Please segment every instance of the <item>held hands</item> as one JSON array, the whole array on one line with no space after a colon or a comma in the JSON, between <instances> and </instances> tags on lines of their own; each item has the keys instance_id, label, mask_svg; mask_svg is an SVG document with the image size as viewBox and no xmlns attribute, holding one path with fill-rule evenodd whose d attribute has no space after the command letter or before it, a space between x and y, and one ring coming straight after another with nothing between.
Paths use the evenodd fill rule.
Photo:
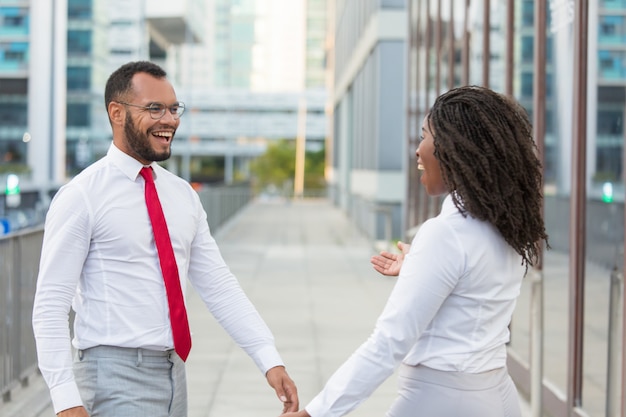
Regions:
<instances>
[{"instance_id":1,"label":"held hands","mask_svg":"<svg viewBox=\"0 0 626 417\"><path fill-rule=\"evenodd\" d=\"M312 417L304 410L300 410L302 411L294 412L288 412L284 414L283 414L279 417Z\"/></svg>"},{"instance_id":2,"label":"held hands","mask_svg":"<svg viewBox=\"0 0 626 417\"><path fill-rule=\"evenodd\" d=\"M397 246L400 251L400 254L391 253L383 250L379 255L373 255L370 261L376 271L387 276L398 276L405 256L409 251L411 245L400 241L398 241Z\"/></svg>"},{"instance_id":3,"label":"held hands","mask_svg":"<svg viewBox=\"0 0 626 417\"><path fill-rule=\"evenodd\" d=\"M266 376L268 382L271 387L275 389L276 394L283 404L283 413L296 412L299 408L299 403L296 386L286 372L284 366L277 366L267 371Z\"/></svg>"}]
</instances>

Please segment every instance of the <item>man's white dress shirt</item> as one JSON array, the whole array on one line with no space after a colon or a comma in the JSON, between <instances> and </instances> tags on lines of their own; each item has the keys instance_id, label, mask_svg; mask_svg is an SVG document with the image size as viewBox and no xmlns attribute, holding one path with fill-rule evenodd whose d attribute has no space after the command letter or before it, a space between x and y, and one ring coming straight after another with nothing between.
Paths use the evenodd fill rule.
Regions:
<instances>
[{"instance_id":1,"label":"man's white dress shirt","mask_svg":"<svg viewBox=\"0 0 626 417\"><path fill-rule=\"evenodd\" d=\"M331 377L322 391L305 408L312 417L334 417L346 414L367 398L402 362L408 365L423 365L437 370L476 373L504 367L506 360L506 343L509 339L508 327L525 271L521 257L502 237L495 227L488 223L461 214L452 201L451 196L446 196L439 216L427 221L420 227L405 258L397 281L371 335Z\"/></svg>"},{"instance_id":2,"label":"man's white dress shirt","mask_svg":"<svg viewBox=\"0 0 626 417\"><path fill-rule=\"evenodd\" d=\"M83 171L57 192L47 214L33 316L33 323L41 372L50 388L55 411L83 404L73 377L68 314L71 306L76 312L73 345L78 350L100 345L161 350L173 349L173 344L167 299L150 221L144 198L144 181L139 172L143 165L112 144L106 156ZM189 279L211 312L230 335L252 358L263 373L272 367L283 364L275 346L272 334L247 297L224 261L210 232L205 213L197 194L187 182L153 162L157 192L163 208L177 263L183 292Z\"/></svg>"}]
</instances>

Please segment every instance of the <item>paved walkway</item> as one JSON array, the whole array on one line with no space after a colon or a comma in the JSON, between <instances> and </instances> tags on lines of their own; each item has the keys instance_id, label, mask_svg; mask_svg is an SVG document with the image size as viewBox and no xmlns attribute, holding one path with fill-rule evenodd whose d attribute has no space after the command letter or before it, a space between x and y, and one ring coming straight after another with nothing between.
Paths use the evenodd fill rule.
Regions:
<instances>
[{"instance_id":1,"label":"paved walkway","mask_svg":"<svg viewBox=\"0 0 626 417\"><path fill-rule=\"evenodd\" d=\"M288 371L298 386L302 407L313 397L336 368L368 337L394 283L394 279L381 276L370 267L369 258L375 252L373 243L362 236L343 213L325 200L310 200L291 202L280 200L256 200L216 233L216 238L226 261L274 333L279 350L286 362ZM261 374L247 355L235 345L210 315L195 293L191 292L187 298L194 345L188 361L189 417L274 417L280 415L281 405ZM29 404L28 412L21 412L20 417L54 417L47 391L39 378L35 378L30 388L15 396L14 405ZM393 376L349 417L382 417L395 396L396 380ZM526 315L527 302L522 299L516 315ZM0 407L0 417L15 417L7 407ZM523 403L524 416L529 416L528 407Z\"/></svg>"}]
</instances>

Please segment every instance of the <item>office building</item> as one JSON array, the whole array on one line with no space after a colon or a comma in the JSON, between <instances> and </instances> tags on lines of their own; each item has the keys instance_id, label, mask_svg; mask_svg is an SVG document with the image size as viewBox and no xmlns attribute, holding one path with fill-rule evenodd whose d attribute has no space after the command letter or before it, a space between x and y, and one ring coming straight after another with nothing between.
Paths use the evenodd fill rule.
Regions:
<instances>
[{"instance_id":1,"label":"office building","mask_svg":"<svg viewBox=\"0 0 626 417\"><path fill-rule=\"evenodd\" d=\"M2 171L15 170L20 171L26 169L27 153L27 146L24 136L27 132L28 114L28 70L30 50L29 44L30 24L30 7L28 1L10 1L2 0L0 4L0 167Z\"/></svg>"},{"instance_id":2,"label":"office building","mask_svg":"<svg viewBox=\"0 0 626 417\"><path fill-rule=\"evenodd\" d=\"M407 151L405 142L406 108L406 47L407 25L406 2L402 0L387 0L377 1L346 0L335 2L333 29L335 36L333 55L334 67L334 86L331 95L333 113L332 166L328 167L329 192L332 200L352 217L360 228L373 238L390 240L403 234L404 225L403 206L406 199L406 157Z\"/></svg>"}]
</instances>

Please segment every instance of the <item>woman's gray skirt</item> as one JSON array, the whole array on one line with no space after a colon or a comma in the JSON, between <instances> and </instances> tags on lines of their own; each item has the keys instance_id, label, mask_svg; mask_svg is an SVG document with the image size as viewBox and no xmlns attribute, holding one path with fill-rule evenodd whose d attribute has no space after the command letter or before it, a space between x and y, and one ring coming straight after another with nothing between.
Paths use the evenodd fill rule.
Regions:
<instances>
[{"instance_id":1,"label":"woman's gray skirt","mask_svg":"<svg viewBox=\"0 0 626 417\"><path fill-rule=\"evenodd\" d=\"M403 364L399 370L398 381L399 389L398 396L387 413L386 417L521 417L518 394L515 386L505 367L477 374L441 371L423 366L409 366Z\"/></svg>"}]
</instances>

